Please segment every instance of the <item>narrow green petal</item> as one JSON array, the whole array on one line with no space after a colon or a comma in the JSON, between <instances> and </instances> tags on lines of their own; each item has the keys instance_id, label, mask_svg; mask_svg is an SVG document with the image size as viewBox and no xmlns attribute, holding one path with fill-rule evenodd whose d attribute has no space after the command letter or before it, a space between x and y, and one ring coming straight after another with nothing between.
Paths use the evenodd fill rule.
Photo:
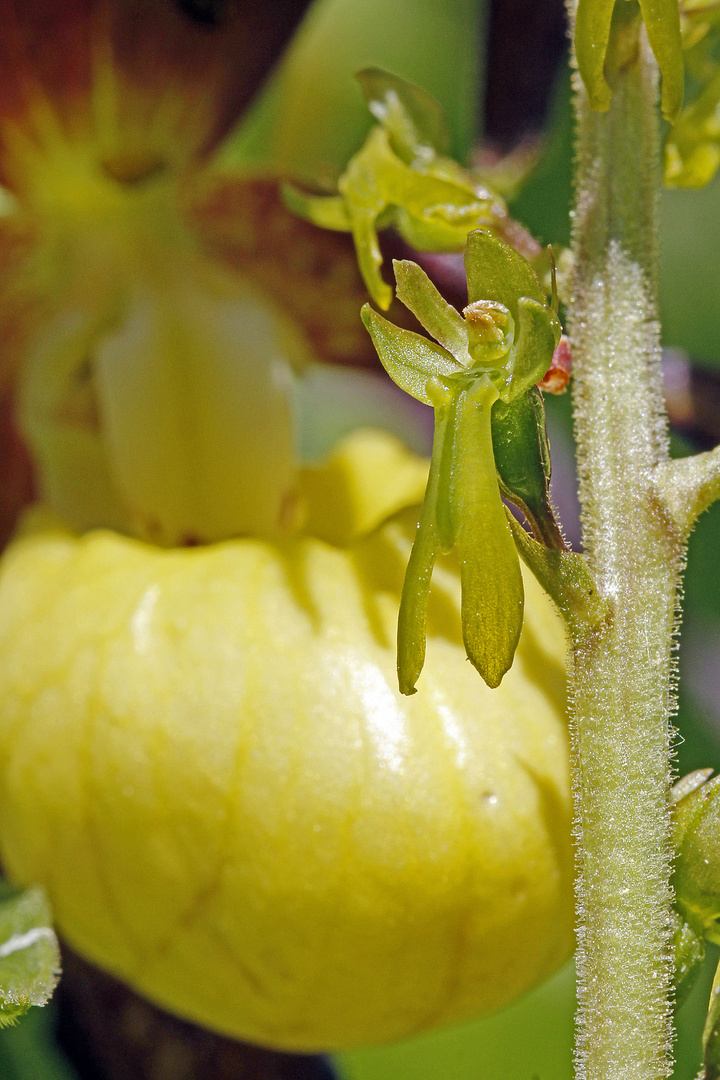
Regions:
<instances>
[{"instance_id":1,"label":"narrow green petal","mask_svg":"<svg viewBox=\"0 0 720 1080\"><path fill-rule=\"evenodd\" d=\"M428 380L434 377L446 377L455 375L463 369L456 359L439 346L418 334L398 327L376 312L367 303L361 310L362 320L372 338L382 364L395 383L407 393L428 405L434 405L427 391Z\"/></svg>"},{"instance_id":2,"label":"narrow green petal","mask_svg":"<svg viewBox=\"0 0 720 1080\"><path fill-rule=\"evenodd\" d=\"M518 301L522 296L546 305L546 296L534 271L526 259L511 247L484 229L469 233L465 255L465 264L468 286L468 302L472 303L478 300L489 300L501 303L508 308L516 322L518 318Z\"/></svg>"},{"instance_id":3,"label":"narrow green petal","mask_svg":"<svg viewBox=\"0 0 720 1080\"><path fill-rule=\"evenodd\" d=\"M400 692L406 695L414 694L417 680L423 668L426 649L426 625L430 580L439 549L436 516L440 471L448 427L448 411L437 409L435 415L435 426L432 456L427 486L416 534L406 572L399 609L397 645L397 672Z\"/></svg>"},{"instance_id":4,"label":"narrow green petal","mask_svg":"<svg viewBox=\"0 0 720 1080\"><path fill-rule=\"evenodd\" d=\"M436 405L435 409L436 423L443 423L445 433L442 444L438 448L437 492L435 499L435 516L438 542L440 550L444 553L448 553L455 547L458 524L455 513L455 485L457 478L455 471L457 428L456 420L458 397L456 389L451 395L449 403L441 409Z\"/></svg>"},{"instance_id":5,"label":"narrow green petal","mask_svg":"<svg viewBox=\"0 0 720 1080\"><path fill-rule=\"evenodd\" d=\"M351 203L352 232L359 268L366 286L375 302L385 311L390 307L393 297L392 289L381 276L380 269L383 261L375 224L377 215L373 210L355 207Z\"/></svg>"},{"instance_id":6,"label":"narrow green petal","mask_svg":"<svg viewBox=\"0 0 720 1080\"><path fill-rule=\"evenodd\" d=\"M578 68L586 88L591 106L596 110L605 111L609 108L612 94L604 75L604 66L610 35L613 10L615 5L615 0L578 0L575 21L575 49Z\"/></svg>"},{"instance_id":7,"label":"narrow green petal","mask_svg":"<svg viewBox=\"0 0 720 1080\"><path fill-rule=\"evenodd\" d=\"M518 556L500 496L493 457L491 429L491 408L498 395L488 379L480 379L459 395L456 420L457 434L454 459L455 482L454 491L457 526L456 546L461 572L463 637L468 657L490 688L497 687L512 664L522 627L524 596Z\"/></svg>"},{"instance_id":8,"label":"narrow green petal","mask_svg":"<svg viewBox=\"0 0 720 1080\"><path fill-rule=\"evenodd\" d=\"M353 228L346 204L345 199L340 196L317 196L304 193L290 183L284 183L281 188L283 201L288 210L300 217L320 227L337 231L349 231Z\"/></svg>"},{"instance_id":9,"label":"narrow green petal","mask_svg":"<svg viewBox=\"0 0 720 1080\"><path fill-rule=\"evenodd\" d=\"M471 360L468 350L468 335L465 321L458 311L445 300L424 271L414 262L407 260L394 260L393 265L396 281L396 294L401 301L415 316L427 332L463 366L470 366Z\"/></svg>"},{"instance_id":10,"label":"narrow green petal","mask_svg":"<svg viewBox=\"0 0 720 1080\"><path fill-rule=\"evenodd\" d=\"M514 345L511 350L508 365L508 378L505 388L500 391L502 399L508 401L526 391L543 377L550 366L552 356L561 336L561 328L558 318L546 304L522 296L517 304L519 328Z\"/></svg>"},{"instance_id":11,"label":"narrow green petal","mask_svg":"<svg viewBox=\"0 0 720 1080\"><path fill-rule=\"evenodd\" d=\"M680 17L678 0L640 0L640 5L650 44L659 65L662 77L661 92L662 112L666 119L673 123L677 120L682 106L684 87L684 63L681 38Z\"/></svg>"},{"instance_id":12,"label":"narrow green petal","mask_svg":"<svg viewBox=\"0 0 720 1080\"><path fill-rule=\"evenodd\" d=\"M441 154L448 151L449 137L442 109L436 100L419 86L377 67L367 67L358 72L357 77L372 113L388 132L393 147L400 157L409 163L417 158L426 149Z\"/></svg>"}]
</instances>

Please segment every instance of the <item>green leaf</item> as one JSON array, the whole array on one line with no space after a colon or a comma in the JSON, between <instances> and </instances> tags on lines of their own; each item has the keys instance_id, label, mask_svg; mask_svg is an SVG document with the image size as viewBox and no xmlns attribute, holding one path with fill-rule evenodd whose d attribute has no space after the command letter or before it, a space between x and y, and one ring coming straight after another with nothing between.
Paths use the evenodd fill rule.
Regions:
<instances>
[{"instance_id":1,"label":"green leaf","mask_svg":"<svg viewBox=\"0 0 720 1080\"><path fill-rule=\"evenodd\" d=\"M612 93L603 73L608 46L615 0L578 0L575 19L575 51L579 71L585 85L591 106L598 111L605 111L609 109Z\"/></svg>"},{"instance_id":2,"label":"green leaf","mask_svg":"<svg viewBox=\"0 0 720 1080\"><path fill-rule=\"evenodd\" d=\"M508 403L498 400L492 408L491 419L494 457L502 494L517 506L525 515L537 539L547 546L563 550L565 546L549 500L549 486L551 467L546 428L544 403L540 392L535 387Z\"/></svg>"},{"instance_id":3,"label":"green leaf","mask_svg":"<svg viewBox=\"0 0 720 1080\"><path fill-rule=\"evenodd\" d=\"M518 557L502 504L494 464L491 429L491 408L497 397L497 390L486 376L475 380L458 395L453 467L453 515L455 519L456 547L460 564L462 597L461 602L463 637L468 658L489 686L497 687L512 664L522 627L524 596Z\"/></svg>"},{"instance_id":4,"label":"green leaf","mask_svg":"<svg viewBox=\"0 0 720 1080\"><path fill-rule=\"evenodd\" d=\"M488 230L478 230L469 233L465 254L465 265L468 288L468 302L472 303L478 300L490 300L503 304L511 313L517 323L519 315L518 302L522 296L546 305L546 296L535 273L527 260L510 246L495 237Z\"/></svg>"},{"instance_id":5,"label":"green leaf","mask_svg":"<svg viewBox=\"0 0 720 1080\"><path fill-rule=\"evenodd\" d=\"M428 405L434 404L427 390L428 380L434 377L450 377L463 370L461 366L451 354L426 338L411 331L399 328L372 309L368 303L361 309L361 318L372 338L382 364L395 383L407 393Z\"/></svg>"},{"instance_id":6,"label":"green leaf","mask_svg":"<svg viewBox=\"0 0 720 1080\"><path fill-rule=\"evenodd\" d=\"M426 156L426 152L444 154L448 152L449 136L442 109L436 100L422 88L379 67L367 67L357 73L357 78L372 114L388 132L394 150L408 165L419 157Z\"/></svg>"},{"instance_id":7,"label":"green leaf","mask_svg":"<svg viewBox=\"0 0 720 1080\"><path fill-rule=\"evenodd\" d=\"M59 945L51 926L50 910L44 892L38 888L17 891L3 884L0 894L0 1027L14 1022L32 1006L45 1005L50 998L57 983L60 969Z\"/></svg>"},{"instance_id":8,"label":"green leaf","mask_svg":"<svg viewBox=\"0 0 720 1080\"><path fill-rule=\"evenodd\" d=\"M468 349L468 333L465 321L456 309L445 300L423 270L414 262L407 260L393 260L396 283L396 296L415 316L426 331L464 367L470 367L472 362Z\"/></svg>"}]
</instances>

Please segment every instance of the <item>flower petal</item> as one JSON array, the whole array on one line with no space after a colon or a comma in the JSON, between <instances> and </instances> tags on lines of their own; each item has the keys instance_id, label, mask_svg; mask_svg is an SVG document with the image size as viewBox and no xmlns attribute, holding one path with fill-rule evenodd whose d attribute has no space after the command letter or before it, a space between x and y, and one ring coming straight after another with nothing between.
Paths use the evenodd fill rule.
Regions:
<instances>
[{"instance_id":1,"label":"flower petal","mask_svg":"<svg viewBox=\"0 0 720 1080\"><path fill-rule=\"evenodd\" d=\"M427 391L428 379L439 376L452 376L463 370L461 366L453 356L421 335L398 327L381 316L367 304L361 310L361 317L372 338L383 366L396 384L407 393L428 405L434 404Z\"/></svg>"}]
</instances>

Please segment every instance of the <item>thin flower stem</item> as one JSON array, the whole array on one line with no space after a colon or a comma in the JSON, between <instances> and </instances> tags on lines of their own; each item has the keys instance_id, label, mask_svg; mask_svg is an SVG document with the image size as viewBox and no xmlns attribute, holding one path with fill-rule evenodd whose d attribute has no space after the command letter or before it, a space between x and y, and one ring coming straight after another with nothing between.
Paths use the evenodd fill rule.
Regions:
<instances>
[{"instance_id":1,"label":"thin flower stem","mask_svg":"<svg viewBox=\"0 0 720 1080\"><path fill-rule=\"evenodd\" d=\"M576 203L574 222L575 273L570 319L575 379L574 402L585 547L590 568L610 615L594 627L573 631L570 690L573 712L575 827L578 849L578 998L577 1075L588 1080L660 1080L671 1072L671 1033L669 931L670 887L669 794L673 635L684 542L658 498L655 481L658 466L667 460L667 434L662 402L655 277L658 164L657 71L644 35L637 59L618 76L608 113L592 112L579 77L574 80L577 116Z\"/></svg>"},{"instance_id":2,"label":"thin flower stem","mask_svg":"<svg viewBox=\"0 0 720 1080\"><path fill-rule=\"evenodd\" d=\"M720 446L710 451L671 461L661 462L657 471L658 491L677 530L682 536L688 536L699 516L715 501L720 497Z\"/></svg>"}]
</instances>

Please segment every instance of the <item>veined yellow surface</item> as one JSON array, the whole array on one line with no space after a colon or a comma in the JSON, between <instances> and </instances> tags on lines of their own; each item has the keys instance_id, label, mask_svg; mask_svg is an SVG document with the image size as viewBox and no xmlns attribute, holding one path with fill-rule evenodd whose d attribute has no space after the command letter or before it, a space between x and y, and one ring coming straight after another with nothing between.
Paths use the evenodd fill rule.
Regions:
<instances>
[{"instance_id":1,"label":"veined yellow surface","mask_svg":"<svg viewBox=\"0 0 720 1080\"><path fill-rule=\"evenodd\" d=\"M0 845L3 862L15 880L46 886L61 932L77 949L168 1009L225 1033L284 1048L335 1048L390 1040L500 1008L558 967L572 949L572 882L563 631L549 601L528 576L525 626L513 667L498 690L490 691L466 661L460 632L458 575L448 559L437 567L429 609L427 663L413 698L399 696L395 671L395 633L399 594L418 512L405 510L346 548L305 536L274 543L242 538L201 548L164 550L103 530L75 536L41 510L34 510L0 565Z\"/></svg>"}]
</instances>

